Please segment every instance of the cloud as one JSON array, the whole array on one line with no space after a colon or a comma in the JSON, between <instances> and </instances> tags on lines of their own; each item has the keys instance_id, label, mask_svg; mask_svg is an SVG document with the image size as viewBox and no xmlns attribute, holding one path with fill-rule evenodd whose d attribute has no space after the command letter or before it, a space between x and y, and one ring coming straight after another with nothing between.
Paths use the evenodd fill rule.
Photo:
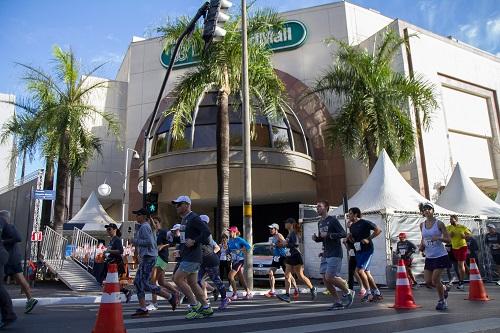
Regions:
<instances>
[{"instance_id":1,"label":"cloud","mask_svg":"<svg viewBox=\"0 0 500 333\"><path fill-rule=\"evenodd\" d=\"M104 51L104 52L100 54L95 56L91 59L91 63L95 63L100 64L108 62L109 63L121 63L123 59L123 55L122 55L107 51Z\"/></svg>"},{"instance_id":2,"label":"cloud","mask_svg":"<svg viewBox=\"0 0 500 333\"><path fill-rule=\"evenodd\" d=\"M473 44L477 44L477 39L480 32L480 27L478 23L469 23L471 24L467 24L459 26L459 30L462 37L462 39L468 43Z\"/></svg>"},{"instance_id":3,"label":"cloud","mask_svg":"<svg viewBox=\"0 0 500 333\"><path fill-rule=\"evenodd\" d=\"M486 23L486 31L488 35L488 37L495 38L500 38L500 15L499 17L492 19L488 20Z\"/></svg>"},{"instance_id":4,"label":"cloud","mask_svg":"<svg viewBox=\"0 0 500 333\"><path fill-rule=\"evenodd\" d=\"M435 24L435 20L438 13L438 9L435 3L431 1L426 0L424 1L418 1L417 5L419 9L422 13L429 29L433 28Z\"/></svg>"}]
</instances>

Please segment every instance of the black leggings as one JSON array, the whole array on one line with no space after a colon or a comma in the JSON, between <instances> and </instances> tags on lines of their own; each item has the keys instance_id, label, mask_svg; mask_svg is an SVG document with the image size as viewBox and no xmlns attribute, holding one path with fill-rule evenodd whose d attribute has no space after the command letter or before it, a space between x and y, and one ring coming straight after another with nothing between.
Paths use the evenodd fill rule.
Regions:
<instances>
[{"instance_id":1,"label":"black leggings","mask_svg":"<svg viewBox=\"0 0 500 333\"><path fill-rule=\"evenodd\" d=\"M354 275L356 268L356 257L354 256L349 256L348 267L348 286L352 291L354 284Z\"/></svg>"},{"instance_id":2,"label":"black leggings","mask_svg":"<svg viewBox=\"0 0 500 333\"><path fill-rule=\"evenodd\" d=\"M231 261L223 261L221 260L219 265L219 269L220 275L221 280L225 280L224 279L228 280L228 273L230 272L231 268Z\"/></svg>"}]
</instances>

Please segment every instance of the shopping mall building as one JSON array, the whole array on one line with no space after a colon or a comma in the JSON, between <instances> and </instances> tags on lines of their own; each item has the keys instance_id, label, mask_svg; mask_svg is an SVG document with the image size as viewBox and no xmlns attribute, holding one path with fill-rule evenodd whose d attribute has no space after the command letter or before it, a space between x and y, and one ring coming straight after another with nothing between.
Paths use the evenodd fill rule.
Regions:
<instances>
[{"instance_id":1,"label":"shopping mall building","mask_svg":"<svg viewBox=\"0 0 500 333\"><path fill-rule=\"evenodd\" d=\"M281 13L288 23L283 30L258 37L267 39L274 50L273 64L288 93L290 109L283 120L274 121L261 117L256 119L258 131L252 146L252 182L255 241L267 239L266 225L280 221L290 216L297 217L299 203L313 203L319 199L325 199L336 205L340 204L343 194L353 195L367 177L367 169L359 162L343 157L339 151L329 149L325 144L324 127L336 110L315 94L305 104L301 99L318 77L332 64L335 46L327 46L323 40L332 37L371 49L378 43L385 28L390 27L403 36L418 34L409 39L409 48L401 48L393 63L394 69L409 75L419 74L435 85L438 96L439 108L434 112L431 129L423 134L422 144L415 147L415 158L412 163L400 167L401 174L419 192L435 200L450 176L455 163L459 162L476 184L486 192L497 193L500 170L499 114L497 93L500 89L500 58L449 37L440 36L401 20L387 17L376 11L344 2L335 3ZM100 120L93 121L94 130L102 136L105 145L103 157L95 160L74 191L73 212L77 211L92 191L105 181L112 187L111 196L99 198L109 214L117 220L121 220L122 199L128 213L143 204L137 186L141 178L141 161L132 159L130 150L126 161L125 149L130 148L143 153L143 130L147 127L166 69L168 55L164 55L161 38L143 39L134 38L127 51L116 78L95 96L95 103L105 110L116 114L123 124L120 140L107 137L105 127ZM192 197L194 210L214 217L216 202L216 157L215 138L216 100L213 92L208 92L199 98L199 105L193 112L193 123L187 125L184 140L172 140L170 133L171 119L160 115L154 121L149 154L149 175L155 192L159 194L159 215L171 226L175 220L175 211L168 202L182 193ZM240 114L232 111L230 122L231 151L230 156L230 186L231 224L241 225L243 184L241 135L242 127ZM164 111L172 101L172 90L179 77L191 69L195 59L187 52L182 54L167 86L161 106ZM126 162L130 174L124 198L122 186ZM415 110L408 104L408 111L414 121ZM127 213L125 219L133 219Z\"/></svg>"}]
</instances>

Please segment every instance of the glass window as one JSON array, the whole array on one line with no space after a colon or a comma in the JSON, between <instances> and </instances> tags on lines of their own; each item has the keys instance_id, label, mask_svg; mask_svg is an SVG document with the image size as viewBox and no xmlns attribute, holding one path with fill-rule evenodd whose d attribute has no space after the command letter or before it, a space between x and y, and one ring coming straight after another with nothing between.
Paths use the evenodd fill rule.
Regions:
<instances>
[{"instance_id":1,"label":"glass window","mask_svg":"<svg viewBox=\"0 0 500 333\"><path fill-rule=\"evenodd\" d=\"M267 125L256 124L254 128L254 134L251 139L251 145L257 147L271 147L269 128Z\"/></svg>"},{"instance_id":2,"label":"glass window","mask_svg":"<svg viewBox=\"0 0 500 333\"><path fill-rule=\"evenodd\" d=\"M216 125L195 125L194 139L193 148L212 147L216 147Z\"/></svg>"},{"instance_id":3,"label":"glass window","mask_svg":"<svg viewBox=\"0 0 500 333\"><path fill-rule=\"evenodd\" d=\"M242 121L242 115L240 106L236 106L232 107L230 105L229 112L229 122L232 123L241 123Z\"/></svg>"},{"instance_id":4,"label":"glass window","mask_svg":"<svg viewBox=\"0 0 500 333\"><path fill-rule=\"evenodd\" d=\"M301 133L294 131L292 131L293 139L294 139L295 151L305 154L307 153L306 148L306 143L304 142L304 138Z\"/></svg>"},{"instance_id":5,"label":"glass window","mask_svg":"<svg viewBox=\"0 0 500 333\"><path fill-rule=\"evenodd\" d=\"M242 140L243 134L243 128L242 124L230 124L230 146L242 146L243 144Z\"/></svg>"},{"instance_id":6,"label":"glass window","mask_svg":"<svg viewBox=\"0 0 500 333\"><path fill-rule=\"evenodd\" d=\"M170 130L172 120L173 116L171 114L164 119L162 123L158 128L156 133L158 134L166 132Z\"/></svg>"},{"instance_id":7,"label":"glass window","mask_svg":"<svg viewBox=\"0 0 500 333\"><path fill-rule=\"evenodd\" d=\"M283 128L288 128L288 127L283 117L278 117L277 119L273 119L270 121L273 126L275 126Z\"/></svg>"},{"instance_id":8,"label":"glass window","mask_svg":"<svg viewBox=\"0 0 500 333\"><path fill-rule=\"evenodd\" d=\"M172 138L170 147L170 151L175 151L184 150L190 148L191 127L192 126L187 126L185 129L183 138L176 139L176 140Z\"/></svg>"},{"instance_id":9,"label":"glass window","mask_svg":"<svg viewBox=\"0 0 500 333\"><path fill-rule=\"evenodd\" d=\"M215 124L216 124L217 120L217 107L215 106L200 106L198 110L198 112L195 123L196 125Z\"/></svg>"},{"instance_id":10,"label":"glass window","mask_svg":"<svg viewBox=\"0 0 500 333\"><path fill-rule=\"evenodd\" d=\"M159 154L166 153L167 151L167 144L168 132L164 132L162 133L157 135L156 140L155 147L154 145L153 155L157 155Z\"/></svg>"},{"instance_id":11,"label":"glass window","mask_svg":"<svg viewBox=\"0 0 500 333\"><path fill-rule=\"evenodd\" d=\"M272 126L273 138L273 144L274 148L280 149L282 150L291 149L289 136L288 131L287 129Z\"/></svg>"}]
</instances>

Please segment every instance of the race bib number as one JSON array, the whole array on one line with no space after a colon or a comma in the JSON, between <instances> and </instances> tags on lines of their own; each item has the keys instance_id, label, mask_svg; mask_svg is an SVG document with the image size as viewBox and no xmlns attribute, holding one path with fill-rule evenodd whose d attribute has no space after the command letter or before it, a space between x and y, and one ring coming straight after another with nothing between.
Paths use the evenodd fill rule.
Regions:
<instances>
[{"instance_id":1,"label":"race bib number","mask_svg":"<svg viewBox=\"0 0 500 333\"><path fill-rule=\"evenodd\" d=\"M360 251L361 249L361 243L359 242L355 242L354 245L354 247L356 251Z\"/></svg>"},{"instance_id":2,"label":"race bib number","mask_svg":"<svg viewBox=\"0 0 500 333\"><path fill-rule=\"evenodd\" d=\"M185 232L180 232L180 241L181 243L185 243Z\"/></svg>"},{"instance_id":3,"label":"race bib number","mask_svg":"<svg viewBox=\"0 0 500 333\"><path fill-rule=\"evenodd\" d=\"M401 249L399 250L400 254L404 256L406 254L406 250L405 249Z\"/></svg>"},{"instance_id":4,"label":"race bib number","mask_svg":"<svg viewBox=\"0 0 500 333\"><path fill-rule=\"evenodd\" d=\"M273 256L273 261L275 262L279 262L280 258L280 256Z\"/></svg>"},{"instance_id":5,"label":"race bib number","mask_svg":"<svg viewBox=\"0 0 500 333\"><path fill-rule=\"evenodd\" d=\"M291 255L290 250L288 247L285 251L285 256L290 256Z\"/></svg>"},{"instance_id":6,"label":"race bib number","mask_svg":"<svg viewBox=\"0 0 500 333\"><path fill-rule=\"evenodd\" d=\"M425 245L429 247L435 246L436 242L437 241L429 240L425 240Z\"/></svg>"}]
</instances>

